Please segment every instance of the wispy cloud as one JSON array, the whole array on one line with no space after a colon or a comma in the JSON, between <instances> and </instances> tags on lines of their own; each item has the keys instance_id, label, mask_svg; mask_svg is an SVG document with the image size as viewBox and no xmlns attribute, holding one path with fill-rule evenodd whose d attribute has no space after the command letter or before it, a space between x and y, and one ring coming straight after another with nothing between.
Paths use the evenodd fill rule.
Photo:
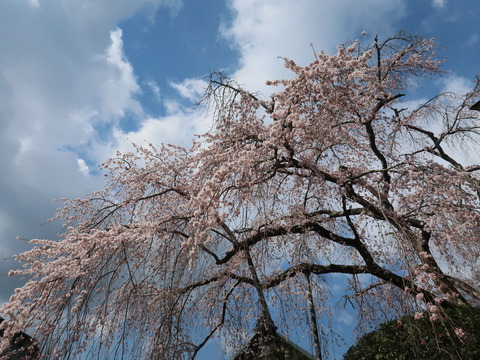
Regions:
<instances>
[{"instance_id":1,"label":"wispy cloud","mask_svg":"<svg viewBox=\"0 0 480 360\"><path fill-rule=\"evenodd\" d=\"M479 39L478 33L473 33L468 37L469 38L462 43L462 47L472 47L477 46Z\"/></svg>"},{"instance_id":2,"label":"wispy cloud","mask_svg":"<svg viewBox=\"0 0 480 360\"><path fill-rule=\"evenodd\" d=\"M200 100L208 85L208 84L205 80L196 78L185 79L185 80L181 82L170 82L170 86L174 88L178 92L180 96L194 103L198 102Z\"/></svg>"},{"instance_id":3,"label":"wispy cloud","mask_svg":"<svg viewBox=\"0 0 480 360\"><path fill-rule=\"evenodd\" d=\"M155 80L151 79L144 81L144 83L145 87L150 91L152 95L154 100L157 102L161 101L160 100L161 89L160 88L156 82Z\"/></svg>"},{"instance_id":4,"label":"wispy cloud","mask_svg":"<svg viewBox=\"0 0 480 360\"><path fill-rule=\"evenodd\" d=\"M40 3L39 0L29 0L29 2L32 6L36 8L40 7Z\"/></svg>"},{"instance_id":5,"label":"wispy cloud","mask_svg":"<svg viewBox=\"0 0 480 360\"><path fill-rule=\"evenodd\" d=\"M444 9L446 7L447 1L448 0L432 0L432 6L438 9Z\"/></svg>"}]
</instances>

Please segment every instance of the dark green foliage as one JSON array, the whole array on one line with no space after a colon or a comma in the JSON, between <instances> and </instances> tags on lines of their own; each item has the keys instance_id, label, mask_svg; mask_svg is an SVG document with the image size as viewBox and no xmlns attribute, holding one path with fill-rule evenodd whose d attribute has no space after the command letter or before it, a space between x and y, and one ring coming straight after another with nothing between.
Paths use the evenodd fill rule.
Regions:
<instances>
[{"instance_id":1,"label":"dark green foliage","mask_svg":"<svg viewBox=\"0 0 480 360\"><path fill-rule=\"evenodd\" d=\"M421 320L416 320L411 316L406 316L398 320L391 321L380 325L378 329L361 337L356 345L352 346L344 356L344 360L380 360L447 359L480 360L480 308L462 307L458 308L442 309L438 320L431 322L426 312ZM463 329L467 335L463 338L457 336L455 330L460 333L459 329Z\"/></svg>"}]
</instances>

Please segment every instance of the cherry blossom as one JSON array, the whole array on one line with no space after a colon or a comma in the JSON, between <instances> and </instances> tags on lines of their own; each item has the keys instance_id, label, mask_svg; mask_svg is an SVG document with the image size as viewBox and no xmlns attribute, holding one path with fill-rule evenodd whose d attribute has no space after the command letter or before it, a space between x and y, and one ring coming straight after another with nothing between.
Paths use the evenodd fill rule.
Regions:
<instances>
[{"instance_id":1,"label":"cherry blossom","mask_svg":"<svg viewBox=\"0 0 480 360\"><path fill-rule=\"evenodd\" d=\"M427 306L431 321L440 319L442 306L472 306L480 302L478 262L480 242L480 165L467 163L455 146L473 146L478 151L479 116L468 108L480 97L480 83L469 94L441 94L412 110L401 101L422 78L439 76L441 62L435 58L435 41L402 33L364 49L358 41L339 47L333 56L321 52L305 67L287 58L284 65L292 71L292 78L268 82L278 90L268 100L247 91L221 74L213 74L204 102L215 119L215 126L188 148L167 144L135 146L135 152L118 154L101 167L109 180L108 187L78 200L66 200L56 218L66 225L60 240L31 240L36 247L15 257L23 266L9 274L30 279L0 308L6 339L27 328L38 341L41 352L49 359L81 356L174 359L193 358L215 336L227 350L241 348L240 334L248 334L256 324L267 338L278 328L284 333L303 326L318 351L326 340L328 323L313 324L329 314L328 303L332 274L339 274L351 284L343 298L356 303L360 321L384 321L382 314L400 315L411 312L418 320ZM0 343L0 353L7 343Z\"/></svg>"}]
</instances>

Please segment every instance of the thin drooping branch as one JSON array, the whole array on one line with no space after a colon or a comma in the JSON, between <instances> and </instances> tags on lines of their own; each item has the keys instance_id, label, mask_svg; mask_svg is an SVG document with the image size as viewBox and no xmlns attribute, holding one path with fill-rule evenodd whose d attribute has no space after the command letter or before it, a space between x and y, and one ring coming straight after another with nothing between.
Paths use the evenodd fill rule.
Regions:
<instances>
[{"instance_id":1,"label":"thin drooping branch","mask_svg":"<svg viewBox=\"0 0 480 360\"><path fill-rule=\"evenodd\" d=\"M217 331L217 330L221 328L225 321L226 312L229 298L232 294L235 289L240 283L240 281L236 281L232 286L226 294L222 302L222 309L220 319L218 323L215 326L203 340L201 343L196 346L194 351L191 357L192 360L195 359L199 351L206 345L209 340Z\"/></svg>"}]
</instances>

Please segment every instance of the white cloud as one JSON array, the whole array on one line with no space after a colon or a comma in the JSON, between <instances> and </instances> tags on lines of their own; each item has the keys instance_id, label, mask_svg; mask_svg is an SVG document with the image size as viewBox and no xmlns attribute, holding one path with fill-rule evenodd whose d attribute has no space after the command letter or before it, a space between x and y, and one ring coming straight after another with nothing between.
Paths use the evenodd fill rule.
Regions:
<instances>
[{"instance_id":1,"label":"white cloud","mask_svg":"<svg viewBox=\"0 0 480 360\"><path fill-rule=\"evenodd\" d=\"M111 153L101 152L104 135L99 129L115 129L123 115L144 117L142 106L136 98L140 91L134 72L123 52L122 33L117 27L119 23L140 11L148 12L152 17L160 6L164 6L174 12L181 6L180 0L24 0L0 2L0 44L2 48L0 59L0 187L2 223L0 230L0 248L7 249L10 255L25 249L27 245L14 241L17 235L28 238L37 237L54 237L60 230L54 225L39 226L52 216L58 204L53 204L51 199L63 197L77 197L102 186L102 180L92 176L91 163L103 161ZM1 279L0 298L11 291ZM11 265L0 261L0 273L6 273Z\"/></svg>"},{"instance_id":2,"label":"white cloud","mask_svg":"<svg viewBox=\"0 0 480 360\"><path fill-rule=\"evenodd\" d=\"M121 152L131 151L130 143L141 145L147 143L157 144L160 142L171 143L181 145L189 145L185 143L186 133L193 135L193 132L189 124L190 120L186 114L176 114L178 115L167 116L160 119L154 118L150 118L144 121L141 127L138 131L125 133L119 129L116 129L114 134L116 141L116 146Z\"/></svg>"},{"instance_id":3,"label":"white cloud","mask_svg":"<svg viewBox=\"0 0 480 360\"><path fill-rule=\"evenodd\" d=\"M101 84L100 103L102 104L101 109L107 119L124 117L126 111L130 111L138 115L142 114L142 107L134 97L140 92L140 87L137 83L131 64L126 60L123 51L122 30L118 28L110 32L111 44L105 53L105 58L107 65L107 73L104 80Z\"/></svg>"},{"instance_id":4,"label":"white cloud","mask_svg":"<svg viewBox=\"0 0 480 360\"><path fill-rule=\"evenodd\" d=\"M102 150L106 153L112 153L117 149L123 152L128 152L132 150L132 143L139 145L149 143L155 144L164 143L169 143L184 146L188 148L192 143L195 134L202 134L211 128L211 123L209 119L205 117L205 112L200 108L185 108L175 101L167 101L165 105L168 113L167 115L159 118L147 118L137 131L125 132L120 129L114 130L114 141L110 144L111 148Z\"/></svg>"},{"instance_id":5,"label":"white cloud","mask_svg":"<svg viewBox=\"0 0 480 360\"><path fill-rule=\"evenodd\" d=\"M178 92L180 96L189 100L194 103L198 102L201 98L205 91L208 85L206 81L202 79L190 78L183 81L179 83L174 82L170 82L170 86L171 86Z\"/></svg>"},{"instance_id":6,"label":"white cloud","mask_svg":"<svg viewBox=\"0 0 480 360\"><path fill-rule=\"evenodd\" d=\"M101 123L114 123L127 113L142 116L142 108L136 99L140 89L131 66L123 54L121 30L111 25L126 17L134 14L142 5L153 1L126 2L116 1L110 13L101 5L112 1L56 1L44 2L40 8L34 11L28 6L22 6L22 2L3 2L0 6L0 40L3 55L0 60L0 117L2 125L2 136L10 142L23 144L21 150L43 148L60 149L65 146L76 147L94 141L95 127ZM15 40L5 34L16 34ZM12 18L25 20L11 22Z\"/></svg>"},{"instance_id":7,"label":"white cloud","mask_svg":"<svg viewBox=\"0 0 480 360\"><path fill-rule=\"evenodd\" d=\"M233 47L240 51L240 68L234 75L238 82L245 85L249 90L267 92L272 91L264 85L265 81L290 76L279 56L293 59L300 64L305 64L313 60L313 52L310 46L312 42L317 51L322 50L330 53L334 51L337 45L347 40L361 37L362 30L373 34L378 33L387 36L393 34L395 22L405 14L405 0L393 1L371 0L360 1L350 0L331 2L312 0L295 1L285 0L232 0L230 4L235 17L232 22L224 25L221 31L223 36L231 41Z\"/></svg>"},{"instance_id":8,"label":"white cloud","mask_svg":"<svg viewBox=\"0 0 480 360\"><path fill-rule=\"evenodd\" d=\"M440 82L443 86L442 92L449 92L461 94L465 94L473 89L473 85L472 81L464 77L453 74L446 77L441 79Z\"/></svg>"},{"instance_id":9,"label":"white cloud","mask_svg":"<svg viewBox=\"0 0 480 360\"><path fill-rule=\"evenodd\" d=\"M6 86L5 92L9 98L9 111L1 115L5 128L4 135L7 142L11 142L19 148L15 155L11 159L12 165L20 166L23 157L30 157L29 153L45 152L62 156L66 146L70 151L97 142L103 135L94 129L104 123L114 127L126 113L139 117L143 116L142 107L135 97L140 91L132 67L124 57L122 45L122 33L119 28L110 32L110 44L96 54L89 49L85 52L90 56L75 58L50 57L47 51L36 54L36 58L26 59L18 64L11 63L6 65L2 75ZM57 166L45 156L46 163L40 169ZM104 160L96 157L91 153L93 161L100 162ZM38 186L52 186L52 181ZM75 63L75 67L70 67L71 63Z\"/></svg>"},{"instance_id":10,"label":"white cloud","mask_svg":"<svg viewBox=\"0 0 480 360\"><path fill-rule=\"evenodd\" d=\"M78 160L77 158L78 169L79 167L80 172L86 176L90 175L89 174L89 169L86 163L83 159L79 158Z\"/></svg>"}]
</instances>

